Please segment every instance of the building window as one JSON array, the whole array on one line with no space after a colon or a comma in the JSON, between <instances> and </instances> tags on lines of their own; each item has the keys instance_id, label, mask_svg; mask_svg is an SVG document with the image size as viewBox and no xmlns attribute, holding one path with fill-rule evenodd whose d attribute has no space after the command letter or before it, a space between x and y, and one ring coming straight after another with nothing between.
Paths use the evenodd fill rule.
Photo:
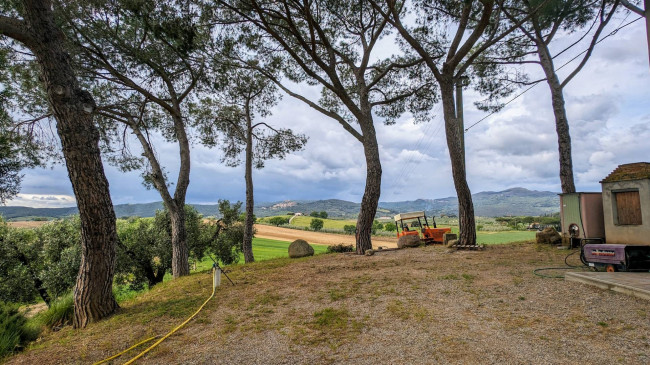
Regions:
<instances>
[{"instance_id":1,"label":"building window","mask_svg":"<svg viewBox=\"0 0 650 365\"><path fill-rule=\"evenodd\" d=\"M618 225L642 225L642 220L640 199L639 190L634 191L614 192Z\"/></svg>"}]
</instances>

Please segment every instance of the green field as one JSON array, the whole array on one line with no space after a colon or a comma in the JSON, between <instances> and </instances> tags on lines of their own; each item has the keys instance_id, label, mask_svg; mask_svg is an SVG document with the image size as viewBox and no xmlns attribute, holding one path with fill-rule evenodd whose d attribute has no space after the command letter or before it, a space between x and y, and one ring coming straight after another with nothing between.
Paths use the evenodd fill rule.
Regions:
<instances>
[{"instance_id":1,"label":"green field","mask_svg":"<svg viewBox=\"0 0 650 365\"><path fill-rule=\"evenodd\" d=\"M290 242L269 239L261 238L253 238L253 254L256 261L262 261L277 258L284 258L288 257L288 249ZM197 264L197 271L201 271L209 269L212 267L212 261L209 257L205 257L201 262ZM327 246L323 245L310 245L314 248L315 254L325 253L327 250ZM239 263L244 263L243 254L240 254L240 258Z\"/></svg>"},{"instance_id":2,"label":"green field","mask_svg":"<svg viewBox=\"0 0 650 365\"><path fill-rule=\"evenodd\" d=\"M534 241L536 232L534 231L512 231L490 232L486 232L479 231L477 234L477 244L499 244L515 242L526 241Z\"/></svg>"},{"instance_id":3,"label":"green field","mask_svg":"<svg viewBox=\"0 0 650 365\"><path fill-rule=\"evenodd\" d=\"M356 220L334 219L322 219L324 223L323 229L334 229L343 230L344 225L356 225ZM306 227L310 227L310 221L315 217L305 216L299 216L294 218L291 222L291 226ZM260 220L267 223L269 219L274 217L266 217ZM284 215L280 217L287 218L291 218L291 216Z\"/></svg>"}]
</instances>

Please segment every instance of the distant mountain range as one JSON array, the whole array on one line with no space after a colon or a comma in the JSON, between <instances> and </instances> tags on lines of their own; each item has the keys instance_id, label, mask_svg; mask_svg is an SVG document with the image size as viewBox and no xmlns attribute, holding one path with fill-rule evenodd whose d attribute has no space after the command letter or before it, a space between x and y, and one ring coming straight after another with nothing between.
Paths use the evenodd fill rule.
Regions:
<instances>
[{"instance_id":1,"label":"distant mountain range","mask_svg":"<svg viewBox=\"0 0 650 365\"><path fill-rule=\"evenodd\" d=\"M559 198L557 193L542 191L533 191L523 188L513 188L498 192L487 191L473 194L473 199L476 216L504 216L508 215L521 216L535 216L559 212ZM360 204L343 200L330 199L313 201L287 201L267 203L261 203L255 206L255 213L258 217L262 217L292 213L299 213L308 214L313 211L326 211L330 217L355 218L359 212ZM412 201L390 202L380 202L377 217L389 217L401 212L416 211L424 210L429 214L437 216L443 215L456 215L458 210L458 202L456 196L439 199L419 199ZM0 215L9 220L28 220L36 217L57 218L79 213L76 207L60 208L44 208L12 207L0 207ZM161 202L137 204L121 204L114 207L117 217L135 216L150 217L155 215L156 210L164 209ZM192 204L203 216L218 216L218 205L210 205Z\"/></svg>"}]
</instances>

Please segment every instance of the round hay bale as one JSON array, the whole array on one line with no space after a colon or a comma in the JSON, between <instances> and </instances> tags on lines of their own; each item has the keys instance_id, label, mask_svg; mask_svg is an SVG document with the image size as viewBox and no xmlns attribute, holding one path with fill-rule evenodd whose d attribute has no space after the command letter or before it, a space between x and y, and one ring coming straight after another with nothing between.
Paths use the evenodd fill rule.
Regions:
<instances>
[{"instance_id":1,"label":"round hay bale","mask_svg":"<svg viewBox=\"0 0 650 365\"><path fill-rule=\"evenodd\" d=\"M288 249L288 253L290 258L297 258L309 256L314 256L314 250L306 241L301 239L297 239L291 243Z\"/></svg>"},{"instance_id":2,"label":"round hay bale","mask_svg":"<svg viewBox=\"0 0 650 365\"><path fill-rule=\"evenodd\" d=\"M560 234L552 227L547 227L542 231L536 233L536 242L539 244L562 244L562 238Z\"/></svg>"},{"instance_id":3,"label":"round hay bale","mask_svg":"<svg viewBox=\"0 0 650 365\"><path fill-rule=\"evenodd\" d=\"M420 237L415 235L407 235L399 238L397 244L398 248L411 247L416 247L420 246Z\"/></svg>"}]
</instances>

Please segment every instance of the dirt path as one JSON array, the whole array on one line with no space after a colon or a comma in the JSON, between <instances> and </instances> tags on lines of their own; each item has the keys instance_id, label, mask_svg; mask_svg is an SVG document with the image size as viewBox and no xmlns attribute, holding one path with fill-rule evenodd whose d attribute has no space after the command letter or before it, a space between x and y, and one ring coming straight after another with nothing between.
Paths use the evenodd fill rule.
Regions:
<instances>
[{"instance_id":1,"label":"dirt path","mask_svg":"<svg viewBox=\"0 0 650 365\"><path fill-rule=\"evenodd\" d=\"M348 245L355 245L355 239L353 235L336 234L298 230L258 224L254 226L257 230L256 237L263 238L287 241L292 241L298 239L303 239L312 244L333 245L342 243ZM397 239L390 237L372 237L374 249L380 246L387 247L396 247Z\"/></svg>"}]
</instances>

